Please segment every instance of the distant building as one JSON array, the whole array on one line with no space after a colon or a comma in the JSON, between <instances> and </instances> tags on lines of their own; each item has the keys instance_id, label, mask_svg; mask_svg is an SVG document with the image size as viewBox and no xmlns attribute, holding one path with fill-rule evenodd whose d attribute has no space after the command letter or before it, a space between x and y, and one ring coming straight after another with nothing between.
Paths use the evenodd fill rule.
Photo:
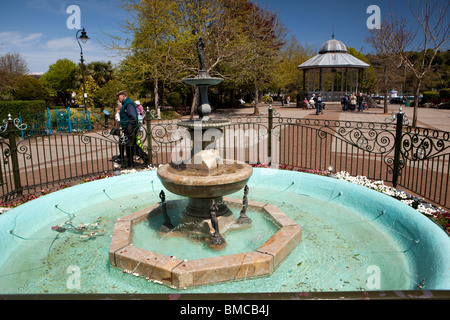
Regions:
<instances>
[{"instance_id":1,"label":"distant building","mask_svg":"<svg viewBox=\"0 0 450 320\"><path fill-rule=\"evenodd\" d=\"M29 73L28 75L33 77L37 79L40 79L44 73L42 72L37 72L33 73Z\"/></svg>"}]
</instances>

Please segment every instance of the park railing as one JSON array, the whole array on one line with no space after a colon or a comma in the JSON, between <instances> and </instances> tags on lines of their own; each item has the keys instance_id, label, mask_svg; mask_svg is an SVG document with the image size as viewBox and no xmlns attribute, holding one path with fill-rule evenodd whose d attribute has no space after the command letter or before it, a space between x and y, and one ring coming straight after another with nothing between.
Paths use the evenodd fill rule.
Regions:
<instances>
[{"instance_id":1,"label":"park railing","mask_svg":"<svg viewBox=\"0 0 450 320\"><path fill-rule=\"evenodd\" d=\"M248 116L230 117L231 124L225 128L222 137L216 141L216 147L223 158L276 168L305 171L330 170L334 172L345 171L354 176L360 175L372 180L382 180L386 183L422 197L439 206L450 209L449 188L450 154L449 149L450 133L427 128L411 127L401 111L381 123L282 117L271 107L267 115L256 117ZM8 119L3 122L0 141L0 196L6 202L27 193L38 192L42 189L72 182L86 177L113 172L122 160L122 151L127 142L118 125L114 127L92 125L90 131L85 129L70 133L33 128L38 134L21 139L26 124L21 124L19 120ZM140 148L150 156L147 163L156 166L163 163L184 161L189 158L191 145L186 129L177 125L178 120L155 120L148 111L144 122L137 132L136 149ZM134 165L144 166L141 156L135 159Z\"/></svg>"}]
</instances>

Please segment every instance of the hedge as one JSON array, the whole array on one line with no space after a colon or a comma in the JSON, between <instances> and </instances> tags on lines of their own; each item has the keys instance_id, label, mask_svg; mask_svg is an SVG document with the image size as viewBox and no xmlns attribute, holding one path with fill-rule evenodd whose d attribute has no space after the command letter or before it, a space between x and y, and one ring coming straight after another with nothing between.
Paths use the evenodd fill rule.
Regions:
<instances>
[{"instance_id":1,"label":"hedge","mask_svg":"<svg viewBox=\"0 0 450 320\"><path fill-rule=\"evenodd\" d=\"M432 91L425 91L427 92L423 92L423 98L425 102L436 102L440 100L439 93L440 92Z\"/></svg>"},{"instance_id":2,"label":"hedge","mask_svg":"<svg viewBox=\"0 0 450 320\"><path fill-rule=\"evenodd\" d=\"M35 100L31 101L0 101L0 121L1 123L4 119L8 119L8 114L11 114L12 119L19 118L19 114L24 122L28 118L33 114L44 113L45 114L48 106L48 102L41 100Z\"/></svg>"},{"instance_id":3,"label":"hedge","mask_svg":"<svg viewBox=\"0 0 450 320\"><path fill-rule=\"evenodd\" d=\"M441 89L439 92L439 97L443 100L445 100L450 99L450 89L446 88L447 89Z\"/></svg>"}]
</instances>

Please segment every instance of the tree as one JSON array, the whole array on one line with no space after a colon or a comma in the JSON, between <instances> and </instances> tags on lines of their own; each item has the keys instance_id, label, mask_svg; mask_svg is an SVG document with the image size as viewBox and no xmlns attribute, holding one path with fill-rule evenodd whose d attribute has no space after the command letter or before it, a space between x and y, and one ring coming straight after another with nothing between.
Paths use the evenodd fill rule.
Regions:
<instances>
[{"instance_id":1,"label":"tree","mask_svg":"<svg viewBox=\"0 0 450 320\"><path fill-rule=\"evenodd\" d=\"M49 98L47 89L40 80L28 75L19 75L12 80L12 84L14 88L14 100L46 100Z\"/></svg>"},{"instance_id":2,"label":"tree","mask_svg":"<svg viewBox=\"0 0 450 320\"><path fill-rule=\"evenodd\" d=\"M269 60L272 64L279 48L274 51L274 39L278 40L277 35L279 24L276 16L265 12L247 0L172 0L168 1L154 0L137 1L133 0L123 0L123 7L130 12L131 19L123 25L126 38L112 37L113 43L108 47L125 55L120 67L120 75L129 87L143 90L149 86L153 86L153 98L155 106L159 105L160 86L164 89L166 82L177 83L186 77L196 75L200 68L195 45L201 35L205 45L205 60L208 72L213 76L218 75L234 81L250 81L249 72L243 71L254 65L252 73L253 77L255 67L263 70L254 79L260 80L264 78L264 85L271 76L261 63L269 67ZM251 36L248 29L249 23L254 28ZM191 106L196 105L195 98ZM252 65L247 63L252 59Z\"/></svg>"},{"instance_id":3,"label":"tree","mask_svg":"<svg viewBox=\"0 0 450 320\"><path fill-rule=\"evenodd\" d=\"M365 77L361 77L360 81L361 85L361 90L359 90L365 92L368 94L371 92L376 84L377 80L375 74L374 68L371 64L370 59L360 52L354 48L348 46L347 50L349 54L370 65L369 66L365 71Z\"/></svg>"},{"instance_id":4,"label":"tree","mask_svg":"<svg viewBox=\"0 0 450 320\"><path fill-rule=\"evenodd\" d=\"M15 98L16 88L14 84L14 80L18 77L24 75L29 71L26 61L21 57L19 53L8 53L3 56L0 56L0 100L12 100Z\"/></svg>"},{"instance_id":5,"label":"tree","mask_svg":"<svg viewBox=\"0 0 450 320\"><path fill-rule=\"evenodd\" d=\"M392 12L389 19L385 19L381 25L381 29L372 29L369 37L367 41L372 45L378 54L397 59L401 65L408 69L414 77L415 81L414 88L414 109L412 126L416 126L420 91L424 80L427 75L433 68L434 61L439 51L447 45L450 34L450 23L448 25L447 6L438 7L439 2L437 0L433 5L426 0L424 4L419 0L416 8L409 7L418 22L419 30L416 34L407 28L406 19L399 19ZM408 49L414 45L414 40L419 40L416 51L420 52L422 56L420 60L413 63L408 53Z\"/></svg>"},{"instance_id":6,"label":"tree","mask_svg":"<svg viewBox=\"0 0 450 320\"><path fill-rule=\"evenodd\" d=\"M384 101L384 113L387 114L389 113L388 106L388 98L391 88L401 80L399 76L400 74L398 71L398 60L391 56L373 55L375 56L370 56L369 62L373 68L376 78L376 84L378 88L382 91L385 98Z\"/></svg>"},{"instance_id":7,"label":"tree","mask_svg":"<svg viewBox=\"0 0 450 320\"><path fill-rule=\"evenodd\" d=\"M259 115L259 109L258 102L261 89L267 87L270 83L275 71L278 54L284 43L283 41L285 30L277 15L269 11L261 9L252 2L247 2L246 8L241 17L245 19L241 23L245 31L244 35L245 53L243 59L246 63L241 65L241 73L253 84L254 92L254 115Z\"/></svg>"},{"instance_id":8,"label":"tree","mask_svg":"<svg viewBox=\"0 0 450 320\"><path fill-rule=\"evenodd\" d=\"M115 79L116 78L115 69L111 61L106 62L104 61L95 61L90 63L86 66L87 74L91 76L98 86L101 87L107 83L108 82Z\"/></svg>"},{"instance_id":9,"label":"tree","mask_svg":"<svg viewBox=\"0 0 450 320\"><path fill-rule=\"evenodd\" d=\"M24 59L25 58L21 57L19 53L6 53L5 55L0 57L0 71L3 72L7 73L14 76L27 74L29 71L27 63Z\"/></svg>"},{"instance_id":10,"label":"tree","mask_svg":"<svg viewBox=\"0 0 450 320\"><path fill-rule=\"evenodd\" d=\"M72 92L76 90L75 75L76 71L77 73L77 68L76 64L68 59L59 59L53 64L49 66L49 70L43 75L41 79L46 86L50 89L50 94L56 98L58 103L66 105L71 97Z\"/></svg>"},{"instance_id":11,"label":"tree","mask_svg":"<svg viewBox=\"0 0 450 320\"><path fill-rule=\"evenodd\" d=\"M94 96L94 100L97 105L100 105L102 112L104 108L110 108L115 109L118 100L116 96L116 93L122 90L127 90L126 86L120 81L115 79L109 81L95 92Z\"/></svg>"},{"instance_id":12,"label":"tree","mask_svg":"<svg viewBox=\"0 0 450 320\"><path fill-rule=\"evenodd\" d=\"M97 93L100 88L96 81L94 79L91 75L86 75L85 78L85 89L83 86L79 86L77 90L74 92L76 93L75 98L75 103L79 105L84 105L85 101L86 101L86 107L91 108L95 106L95 100ZM84 97L84 93L86 93L86 99ZM117 92L113 94L115 95ZM103 111L103 106L102 109Z\"/></svg>"},{"instance_id":13,"label":"tree","mask_svg":"<svg viewBox=\"0 0 450 320\"><path fill-rule=\"evenodd\" d=\"M127 20L123 26L123 30L127 38L111 37L114 41L109 46L109 48L120 52L126 55L128 61L127 68L121 72L128 73L127 78L132 79L136 82L141 84L147 81L151 80L155 86L153 91L155 108L159 108L159 82L163 79L164 75L163 70L167 61L168 52L171 50L170 41L172 37L175 24L173 19L177 16L176 7L177 1L157 0L145 0L141 1L129 0L124 0L121 7L129 12L131 19ZM125 45L118 44L118 41L124 41Z\"/></svg>"},{"instance_id":14,"label":"tree","mask_svg":"<svg viewBox=\"0 0 450 320\"><path fill-rule=\"evenodd\" d=\"M288 92L299 92L299 88L302 88L303 84L303 80L302 73L298 71L297 67L310 58L315 55L315 49L308 45L302 46L296 37L292 36L290 40L286 42L282 49L281 49L279 57L276 63L277 68L273 80L273 88L279 93L284 90Z\"/></svg>"}]
</instances>

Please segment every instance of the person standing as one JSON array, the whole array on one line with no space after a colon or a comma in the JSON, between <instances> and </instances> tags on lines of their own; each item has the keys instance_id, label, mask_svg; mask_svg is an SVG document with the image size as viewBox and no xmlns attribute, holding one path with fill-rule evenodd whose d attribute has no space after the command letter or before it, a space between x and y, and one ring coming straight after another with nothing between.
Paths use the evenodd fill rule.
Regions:
<instances>
[{"instance_id":1,"label":"person standing","mask_svg":"<svg viewBox=\"0 0 450 320\"><path fill-rule=\"evenodd\" d=\"M132 100L128 97L126 91L118 91L117 96L122 105L122 106L119 112L120 117L120 121L124 135L124 140L123 142L125 146L126 162L122 164L122 168L128 168L133 166L134 153L136 146L136 137L138 129L138 116L136 106Z\"/></svg>"},{"instance_id":2,"label":"person standing","mask_svg":"<svg viewBox=\"0 0 450 320\"><path fill-rule=\"evenodd\" d=\"M310 105L309 102L305 96L304 102L303 100L304 109L308 110Z\"/></svg>"},{"instance_id":3,"label":"person standing","mask_svg":"<svg viewBox=\"0 0 450 320\"><path fill-rule=\"evenodd\" d=\"M357 101L356 97L354 93L353 92L350 98L350 110L353 111L355 110L355 108Z\"/></svg>"},{"instance_id":4,"label":"person standing","mask_svg":"<svg viewBox=\"0 0 450 320\"><path fill-rule=\"evenodd\" d=\"M123 142L122 144L123 137L123 133L120 126L120 112L122 105L119 100L117 101L115 117L115 125L113 129L111 130L111 134L114 135L118 136L119 144L119 155L117 156L113 156L113 160L117 162L122 164L125 163L125 148Z\"/></svg>"},{"instance_id":5,"label":"person standing","mask_svg":"<svg viewBox=\"0 0 450 320\"><path fill-rule=\"evenodd\" d=\"M322 107L323 99L320 93L319 93L315 99L313 100L315 100L316 110L316 115L320 114L319 113L323 114Z\"/></svg>"},{"instance_id":6,"label":"person standing","mask_svg":"<svg viewBox=\"0 0 450 320\"><path fill-rule=\"evenodd\" d=\"M348 111L349 105L349 98L347 94L345 96L344 94L343 101L343 111Z\"/></svg>"},{"instance_id":7,"label":"person standing","mask_svg":"<svg viewBox=\"0 0 450 320\"><path fill-rule=\"evenodd\" d=\"M135 103L138 116L139 126L141 127L143 124L144 115L144 111L143 107L138 99L137 101L136 99ZM142 131L142 128L139 129Z\"/></svg>"},{"instance_id":8,"label":"person standing","mask_svg":"<svg viewBox=\"0 0 450 320\"><path fill-rule=\"evenodd\" d=\"M357 97L358 112L359 111L361 111L362 113L363 109L363 98L362 93L359 93Z\"/></svg>"},{"instance_id":9,"label":"person standing","mask_svg":"<svg viewBox=\"0 0 450 320\"><path fill-rule=\"evenodd\" d=\"M316 100L315 95L314 93L309 101L309 103L311 107L311 109L314 109L315 107L315 98Z\"/></svg>"}]
</instances>

